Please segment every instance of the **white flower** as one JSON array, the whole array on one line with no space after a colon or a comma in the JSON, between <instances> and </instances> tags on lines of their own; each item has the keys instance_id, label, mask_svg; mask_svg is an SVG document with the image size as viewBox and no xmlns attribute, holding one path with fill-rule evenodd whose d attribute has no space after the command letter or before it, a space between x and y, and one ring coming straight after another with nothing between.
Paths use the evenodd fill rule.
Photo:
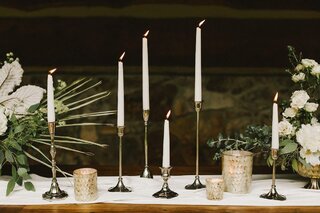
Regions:
<instances>
[{"instance_id":1,"label":"white flower","mask_svg":"<svg viewBox=\"0 0 320 213\"><path fill-rule=\"evenodd\" d=\"M4 113L4 109L2 108L0 108L0 135L2 135L6 132L7 128L7 122L8 122L7 118Z\"/></svg>"},{"instance_id":2,"label":"white flower","mask_svg":"<svg viewBox=\"0 0 320 213\"><path fill-rule=\"evenodd\" d=\"M312 117L311 122L312 125L320 125L318 122L318 119L314 117Z\"/></svg>"},{"instance_id":3,"label":"white flower","mask_svg":"<svg viewBox=\"0 0 320 213\"><path fill-rule=\"evenodd\" d=\"M294 70L298 72L302 71L304 68L305 67L301 64L298 64L295 68Z\"/></svg>"},{"instance_id":4,"label":"white flower","mask_svg":"<svg viewBox=\"0 0 320 213\"><path fill-rule=\"evenodd\" d=\"M317 109L319 104L315 103L306 103L304 108L306 108L304 109L308 112L315 112Z\"/></svg>"},{"instance_id":5,"label":"white flower","mask_svg":"<svg viewBox=\"0 0 320 213\"><path fill-rule=\"evenodd\" d=\"M292 118L296 116L294 115L296 115L298 110L294 108L293 108L289 107L291 108L286 108L284 112L282 114L283 116L289 118L287 117Z\"/></svg>"},{"instance_id":6,"label":"white flower","mask_svg":"<svg viewBox=\"0 0 320 213\"><path fill-rule=\"evenodd\" d=\"M315 76L319 77L320 73L320 65L317 65L313 67L310 73Z\"/></svg>"},{"instance_id":7,"label":"white flower","mask_svg":"<svg viewBox=\"0 0 320 213\"><path fill-rule=\"evenodd\" d=\"M312 152L315 152L320 151L320 126L316 125L311 125L309 124L305 125L303 124L300 129L301 130L297 131L296 136L297 141L304 149L309 150Z\"/></svg>"},{"instance_id":8,"label":"white flower","mask_svg":"<svg viewBox=\"0 0 320 213\"><path fill-rule=\"evenodd\" d=\"M291 123L290 123L286 120L282 120L279 124L278 126L279 130L279 135L282 136L290 135L294 133L294 129Z\"/></svg>"},{"instance_id":9,"label":"white flower","mask_svg":"<svg viewBox=\"0 0 320 213\"><path fill-rule=\"evenodd\" d=\"M310 98L306 91L302 90L297 90L299 91L296 91L292 94L291 99L291 107L296 108L303 108L309 99Z\"/></svg>"},{"instance_id":10,"label":"white flower","mask_svg":"<svg viewBox=\"0 0 320 213\"><path fill-rule=\"evenodd\" d=\"M300 81L304 81L305 79L305 74L302 72L292 75L292 81L296 83Z\"/></svg>"},{"instance_id":11,"label":"white flower","mask_svg":"<svg viewBox=\"0 0 320 213\"><path fill-rule=\"evenodd\" d=\"M315 60L311 59L302 59L301 61L302 65L304 65L306 67L313 67L318 65L318 64Z\"/></svg>"},{"instance_id":12,"label":"white flower","mask_svg":"<svg viewBox=\"0 0 320 213\"><path fill-rule=\"evenodd\" d=\"M312 166L316 166L320 164L320 151L314 152L309 151L311 150L307 150L303 148L300 151L300 156L305 159L307 163L311 164Z\"/></svg>"}]
</instances>

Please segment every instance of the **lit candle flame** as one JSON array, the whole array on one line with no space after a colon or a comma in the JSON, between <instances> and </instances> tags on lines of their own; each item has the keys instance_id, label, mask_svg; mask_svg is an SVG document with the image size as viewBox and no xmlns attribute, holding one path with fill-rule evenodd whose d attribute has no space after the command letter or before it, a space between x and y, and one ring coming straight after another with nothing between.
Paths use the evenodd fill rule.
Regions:
<instances>
[{"instance_id":1,"label":"lit candle flame","mask_svg":"<svg viewBox=\"0 0 320 213\"><path fill-rule=\"evenodd\" d=\"M201 25L206 21L204 20L200 22L198 26L201 27Z\"/></svg>"},{"instance_id":2,"label":"lit candle flame","mask_svg":"<svg viewBox=\"0 0 320 213\"><path fill-rule=\"evenodd\" d=\"M120 56L119 60L122 61L123 58L125 54L125 52L122 52L124 53Z\"/></svg>"},{"instance_id":3,"label":"lit candle flame","mask_svg":"<svg viewBox=\"0 0 320 213\"><path fill-rule=\"evenodd\" d=\"M149 33L149 29L144 35L144 37L147 37Z\"/></svg>"},{"instance_id":4,"label":"lit candle flame","mask_svg":"<svg viewBox=\"0 0 320 213\"><path fill-rule=\"evenodd\" d=\"M51 75L52 74L58 69L56 68L52 69L48 71Z\"/></svg>"},{"instance_id":5,"label":"lit candle flame","mask_svg":"<svg viewBox=\"0 0 320 213\"><path fill-rule=\"evenodd\" d=\"M274 102L277 102L278 96L278 91L275 95L274 100Z\"/></svg>"},{"instance_id":6,"label":"lit candle flame","mask_svg":"<svg viewBox=\"0 0 320 213\"><path fill-rule=\"evenodd\" d=\"M168 119L171 113L171 110L169 110L166 116L167 120Z\"/></svg>"}]
</instances>

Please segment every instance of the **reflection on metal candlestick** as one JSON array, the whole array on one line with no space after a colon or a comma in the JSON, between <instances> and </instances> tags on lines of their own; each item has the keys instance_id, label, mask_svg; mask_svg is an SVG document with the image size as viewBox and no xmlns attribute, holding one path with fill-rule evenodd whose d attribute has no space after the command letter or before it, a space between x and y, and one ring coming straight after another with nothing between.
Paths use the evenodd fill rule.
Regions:
<instances>
[{"instance_id":1,"label":"reflection on metal candlestick","mask_svg":"<svg viewBox=\"0 0 320 213\"><path fill-rule=\"evenodd\" d=\"M195 104L195 110L197 115L196 128L196 172L195 179L193 183L185 186L185 189L192 190L198 189L205 188L205 184L204 186L200 181L199 172L199 123L200 111L202 106L202 102L200 101L196 101Z\"/></svg>"},{"instance_id":2,"label":"reflection on metal candlestick","mask_svg":"<svg viewBox=\"0 0 320 213\"><path fill-rule=\"evenodd\" d=\"M140 177L145 178L153 178L153 176L148 166L148 142L147 138L148 132L148 123L149 115L150 111L148 110L143 110L143 114L144 126L144 142L145 160L145 166L143 171L140 176Z\"/></svg>"},{"instance_id":3,"label":"reflection on metal candlestick","mask_svg":"<svg viewBox=\"0 0 320 213\"><path fill-rule=\"evenodd\" d=\"M64 191L59 188L59 185L57 181L56 174L56 160L55 162L56 150L54 141L55 131L55 122L49 122L48 125L51 141L50 153L52 158L51 162L52 164L52 181L51 185L50 190L46 192L42 195L43 199L51 201L51 200L55 200L64 199L68 197L68 194Z\"/></svg>"},{"instance_id":4,"label":"reflection on metal candlestick","mask_svg":"<svg viewBox=\"0 0 320 213\"><path fill-rule=\"evenodd\" d=\"M128 187L125 186L122 179L122 138L124 134L124 126L118 126L118 130L119 144L119 175L118 182L116 186L108 189L109 192L131 192L132 190Z\"/></svg>"},{"instance_id":5,"label":"reflection on metal candlestick","mask_svg":"<svg viewBox=\"0 0 320 213\"><path fill-rule=\"evenodd\" d=\"M278 194L278 193L276 189L275 180L275 172L276 172L275 168L277 157L278 159L277 152L279 150L275 149L272 149L271 154L273 161L273 168L272 179L272 183L270 191L268 193L260 195L260 198L276 200L282 201L286 200L286 197L284 195Z\"/></svg>"},{"instance_id":6,"label":"reflection on metal candlestick","mask_svg":"<svg viewBox=\"0 0 320 213\"><path fill-rule=\"evenodd\" d=\"M178 196L178 193L175 192L170 189L168 184L168 180L170 177L170 169L171 171L172 167L160 167L161 171L162 177L164 181L163 185L161 190L153 194L153 197L158 198L164 198L168 199L173 198Z\"/></svg>"}]
</instances>

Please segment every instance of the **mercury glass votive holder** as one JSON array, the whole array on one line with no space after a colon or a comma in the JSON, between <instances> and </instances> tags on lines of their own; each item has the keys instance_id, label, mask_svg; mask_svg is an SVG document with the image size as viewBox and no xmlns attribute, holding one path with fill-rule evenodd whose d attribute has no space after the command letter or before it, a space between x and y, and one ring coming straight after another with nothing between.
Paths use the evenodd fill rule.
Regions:
<instances>
[{"instance_id":1,"label":"mercury glass votive holder","mask_svg":"<svg viewBox=\"0 0 320 213\"><path fill-rule=\"evenodd\" d=\"M225 151L222 156L222 174L224 182L225 190L227 192L235 193L240 194L245 194L250 192L251 188L252 177L253 157L253 153L247 151L237 150L232 150L230 151Z\"/></svg>"},{"instance_id":2,"label":"mercury glass votive holder","mask_svg":"<svg viewBox=\"0 0 320 213\"><path fill-rule=\"evenodd\" d=\"M223 179L217 178L206 178L206 191L207 199L210 200L221 200L223 199L224 187L224 183Z\"/></svg>"},{"instance_id":3,"label":"mercury glass votive holder","mask_svg":"<svg viewBox=\"0 0 320 213\"><path fill-rule=\"evenodd\" d=\"M97 181L97 170L92 168L79 168L81 169L74 170L73 174L74 180L74 190L75 198L78 202L79 201L87 202L96 200L98 198Z\"/></svg>"}]
</instances>

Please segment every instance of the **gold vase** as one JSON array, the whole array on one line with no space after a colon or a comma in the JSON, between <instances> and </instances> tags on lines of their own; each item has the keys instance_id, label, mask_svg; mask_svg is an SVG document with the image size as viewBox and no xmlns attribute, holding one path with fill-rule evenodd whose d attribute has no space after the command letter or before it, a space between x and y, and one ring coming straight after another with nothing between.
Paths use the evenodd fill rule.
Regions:
<instances>
[{"instance_id":1,"label":"gold vase","mask_svg":"<svg viewBox=\"0 0 320 213\"><path fill-rule=\"evenodd\" d=\"M320 165L316 166L311 166L311 165L307 167L301 163L299 161L297 169L298 168L297 172L299 175L310 179L308 183L304 186L304 188L309 189L315 189L319 190L320 188Z\"/></svg>"}]
</instances>

